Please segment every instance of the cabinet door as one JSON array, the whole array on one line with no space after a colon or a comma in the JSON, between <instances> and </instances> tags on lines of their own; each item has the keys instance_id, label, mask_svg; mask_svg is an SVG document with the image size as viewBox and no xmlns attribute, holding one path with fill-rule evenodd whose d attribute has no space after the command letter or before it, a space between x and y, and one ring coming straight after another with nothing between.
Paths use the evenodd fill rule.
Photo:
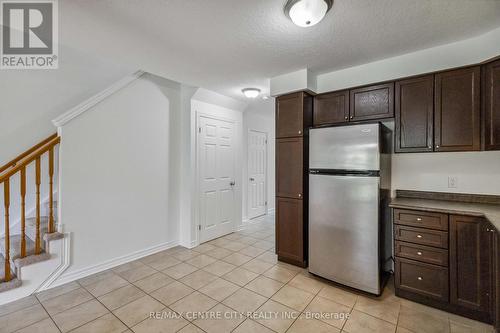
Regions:
<instances>
[{"instance_id":1,"label":"cabinet door","mask_svg":"<svg viewBox=\"0 0 500 333\"><path fill-rule=\"evenodd\" d=\"M496 61L485 66L484 75L484 103L485 149L488 150L500 150L500 61Z\"/></svg>"},{"instance_id":2,"label":"cabinet door","mask_svg":"<svg viewBox=\"0 0 500 333\"><path fill-rule=\"evenodd\" d=\"M314 97L314 103L313 122L314 126L333 124L347 122L349 118L349 91L343 91L318 95Z\"/></svg>"},{"instance_id":3,"label":"cabinet door","mask_svg":"<svg viewBox=\"0 0 500 333\"><path fill-rule=\"evenodd\" d=\"M493 253L494 265L492 281L494 281L493 289L495 290L494 314L494 321L497 332L500 332L500 235L497 229L493 236Z\"/></svg>"},{"instance_id":4,"label":"cabinet door","mask_svg":"<svg viewBox=\"0 0 500 333\"><path fill-rule=\"evenodd\" d=\"M278 97L276 101L276 138L297 137L303 135L303 115L304 97L302 92L292 94Z\"/></svg>"},{"instance_id":5,"label":"cabinet door","mask_svg":"<svg viewBox=\"0 0 500 333\"><path fill-rule=\"evenodd\" d=\"M450 272L450 303L475 311L488 313L490 309L490 299L492 296L492 249L493 233L489 231L489 227L486 221L482 218L452 215L450 218L450 250L449 248L450 260L449 264Z\"/></svg>"},{"instance_id":6,"label":"cabinet door","mask_svg":"<svg viewBox=\"0 0 500 333\"><path fill-rule=\"evenodd\" d=\"M396 152L424 152L433 151L434 93L434 75L430 75L422 77L416 78L396 82L395 91L395 107L396 111L395 120L396 146L395 148Z\"/></svg>"},{"instance_id":7,"label":"cabinet door","mask_svg":"<svg viewBox=\"0 0 500 333\"><path fill-rule=\"evenodd\" d=\"M394 83L391 83L374 86L365 87L356 89L350 91L350 120L355 121L375 119L386 118L390 118L394 116Z\"/></svg>"},{"instance_id":8,"label":"cabinet door","mask_svg":"<svg viewBox=\"0 0 500 333\"><path fill-rule=\"evenodd\" d=\"M302 199L303 195L303 162L303 138L290 138L288 139L278 139L276 142L276 196L283 197Z\"/></svg>"},{"instance_id":9,"label":"cabinet door","mask_svg":"<svg viewBox=\"0 0 500 333\"><path fill-rule=\"evenodd\" d=\"M279 258L292 261L292 263L301 264L305 261L304 254L304 242L303 205L303 200L284 198L277 197L276 202L276 248Z\"/></svg>"},{"instance_id":10,"label":"cabinet door","mask_svg":"<svg viewBox=\"0 0 500 333\"><path fill-rule=\"evenodd\" d=\"M435 76L435 151L473 151L480 150L480 67L469 68L440 73Z\"/></svg>"}]
</instances>

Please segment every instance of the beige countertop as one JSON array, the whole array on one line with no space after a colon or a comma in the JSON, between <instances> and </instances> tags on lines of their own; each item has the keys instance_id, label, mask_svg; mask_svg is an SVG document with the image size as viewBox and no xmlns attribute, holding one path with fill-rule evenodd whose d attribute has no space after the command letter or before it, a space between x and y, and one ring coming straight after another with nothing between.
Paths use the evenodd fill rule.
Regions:
<instances>
[{"instance_id":1,"label":"beige countertop","mask_svg":"<svg viewBox=\"0 0 500 333\"><path fill-rule=\"evenodd\" d=\"M484 217L489 220L498 231L500 231L500 205L492 204L458 202L443 200L412 198L401 198L397 197L392 199L389 206L393 208L412 209L424 211L430 211L451 214L475 216Z\"/></svg>"}]
</instances>

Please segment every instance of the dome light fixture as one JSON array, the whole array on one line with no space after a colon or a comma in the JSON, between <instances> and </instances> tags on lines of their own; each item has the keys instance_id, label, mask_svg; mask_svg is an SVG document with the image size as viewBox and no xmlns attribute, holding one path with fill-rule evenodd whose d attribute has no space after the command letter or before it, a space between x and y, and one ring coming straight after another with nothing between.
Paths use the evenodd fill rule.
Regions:
<instances>
[{"instance_id":1,"label":"dome light fixture","mask_svg":"<svg viewBox=\"0 0 500 333\"><path fill-rule=\"evenodd\" d=\"M242 89L242 93L248 98L254 99L254 98L258 97L261 91L260 89L256 88L244 88L246 89Z\"/></svg>"},{"instance_id":2,"label":"dome light fixture","mask_svg":"<svg viewBox=\"0 0 500 333\"><path fill-rule=\"evenodd\" d=\"M292 21L292 22L301 27L309 27L315 25L321 21L332 7L333 5L333 0L288 0L284 8L285 13Z\"/></svg>"}]
</instances>

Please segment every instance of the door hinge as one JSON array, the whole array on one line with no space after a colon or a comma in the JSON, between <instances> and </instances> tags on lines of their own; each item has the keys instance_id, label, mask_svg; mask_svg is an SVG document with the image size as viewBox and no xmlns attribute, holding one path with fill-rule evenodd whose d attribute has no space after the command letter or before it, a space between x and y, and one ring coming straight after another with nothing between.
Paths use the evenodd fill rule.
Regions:
<instances>
[{"instance_id":1,"label":"door hinge","mask_svg":"<svg viewBox=\"0 0 500 333\"><path fill-rule=\"evenodd\" d=\"M198 230L201 231L201 225L198 225Z\"/></svg>"},{"instance_id":2,"label":"door hinge","mask_svg":"<svg viewBox=\"0 0 500 333\"><path fill-rule=\"evenodd\" d=\"M198 129L200 134L202 131L202 127L199 127Z\"/></svg>"},{"instance_id":3,"label":"door hinge","mask_svg":"<svg viewBox=\"0 0 500 333\"><path fill-rule=\"evenodd\" d=\"M267 204L267 200L265 203L266 207L268 203Z\"/></svg>"}]
</instances>

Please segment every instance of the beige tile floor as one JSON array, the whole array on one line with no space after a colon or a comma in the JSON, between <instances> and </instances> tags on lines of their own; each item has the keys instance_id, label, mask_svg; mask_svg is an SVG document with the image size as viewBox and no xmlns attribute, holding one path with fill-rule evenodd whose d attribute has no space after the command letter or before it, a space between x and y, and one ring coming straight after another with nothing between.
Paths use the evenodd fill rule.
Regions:
<instances>
[{"instance_id":1,"label":"beige tile floor","mask_svg":"<svg viewBox=\"0 0 500 333\"><path fill-rule=\"evenodd\" d=\"M274 252L274 215L258 219L250 228L203 244L191 250L177 247L41 293L0 307L0 332L90 332L209 332L279 332L297 333L304 332L342 332L355 333L374 332L391 333L493 332L492 327L471 320L446 313L396 297L390 284L379 298L356 293L310 275L307 271L278 261Z\"/></svg>"}]
</instances>

